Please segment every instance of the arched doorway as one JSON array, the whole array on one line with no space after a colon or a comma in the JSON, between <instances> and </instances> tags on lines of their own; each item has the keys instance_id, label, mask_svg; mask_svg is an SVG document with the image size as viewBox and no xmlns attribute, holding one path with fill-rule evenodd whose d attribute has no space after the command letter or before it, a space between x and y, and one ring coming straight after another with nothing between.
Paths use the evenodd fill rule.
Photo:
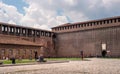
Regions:
<instances>
[{"instance_id":1,"label":"arched doorway","mask_svg":"<svg viewBox=\"0 0 120 74\"><path fill-rule=\"evenodd\" d=\"M107 51L106 50L102 50L102 57L105 57L107 53Z\"/></svg>"},{"instance_id":2,"label":"arched doorway","mask_svg":"<svg viewBox=\"0 0 120 74\"><path fill-rule=\"evenodd\" d=\"M34 57L36 61L38 58L38 53L36 49L34 52Z\"/></svg>"},{"instance_id":3,"label":"arched doorway","mask_svg":"<svg viewBox=\"0 0 120 74\"><path fill-rule=\"evenodd\" d=\"M106 48L107 50L106 46L107 47L106 43L102 43L102 52L101 50L102 57L105 57L107 55L107 51Z\"/></svg>"}]
</instances>

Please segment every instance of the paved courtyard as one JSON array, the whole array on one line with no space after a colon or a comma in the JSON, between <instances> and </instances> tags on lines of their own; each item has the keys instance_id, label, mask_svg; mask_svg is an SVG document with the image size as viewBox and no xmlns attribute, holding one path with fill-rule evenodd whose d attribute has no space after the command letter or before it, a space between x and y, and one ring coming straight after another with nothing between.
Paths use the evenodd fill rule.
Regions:
<instances>
[{"instance_id":1,"label":"paved courtyard","mask_svg":"<svg viewBox=\"0 0 120 74\"><path fill-rule=\"evenodd\" d=\"M0 67L0 74L120 74L120 59L102 59L96 58L92 58L90 59L88 60L90 61L72 61L61 63L44 64L28 65L16 66L12 66Z\"/></svg>"}]
</instances>

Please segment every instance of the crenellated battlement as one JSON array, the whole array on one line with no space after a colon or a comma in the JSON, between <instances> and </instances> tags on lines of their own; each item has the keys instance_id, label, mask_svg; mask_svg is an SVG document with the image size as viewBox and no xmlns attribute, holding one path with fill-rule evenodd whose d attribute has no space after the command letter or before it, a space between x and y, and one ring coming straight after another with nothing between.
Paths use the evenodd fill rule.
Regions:
<instances>
[{"instance_id":1,"label":"crenellated battlement","mask_svg":"<svg viewBox=\"0 0 120 74\"><path fill-rule=\"evenodd\" d=\"M54 34L50 31L38 29L34 28L21 26L15 25L5 23L1 23L0 21L0 34L13 35L17 36L30 37L52 37L52 34Z\"/></svg>"},{"instance_id":2,"label":"crenellated battlement","mask_svg":"<svg viewBox=\"0 0 120 74\"><path fill-rule=\"evenodd\" d=\"M52 28L52 31L55 32L59 33L62 32L68 32L82 30L94 29L98 28L109 27L116 26L120 26L120 16L115 17L109 18L108 18L96 20L82 22L72 23L68 23L55 27Z\"/></svg>"}]
</instances>

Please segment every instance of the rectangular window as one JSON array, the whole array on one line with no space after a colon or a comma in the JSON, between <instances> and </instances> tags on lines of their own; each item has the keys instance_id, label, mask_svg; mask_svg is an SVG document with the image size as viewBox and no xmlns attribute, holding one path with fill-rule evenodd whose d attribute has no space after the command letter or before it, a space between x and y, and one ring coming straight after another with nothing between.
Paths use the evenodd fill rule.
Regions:
<instances>
[{"instance_id":1,"label":"rectangular window","mask_svg":"<svg viewBox=\"0 0 120 74\"><path fill-rule=\"evenodd\" d=\"M114 23L116 23L116 20L118 19L114 19Z\"/></svg>"},{"instance_id":2,"label":"rectangular window","mask_svg":"<svg viewBox=\"0 0 120 74\"><path fill-rule=\"evenodd\" d=\"M102 43L102 50L106 50L106 44L104 43Z\"/></svg>"},{"instance_id":3,"label":"rectangular window","mask_svg":"<svg viewBox=\"0 0 120 74\"><path fill-rule=\"evenodd\" d=\"M110 22L112 23L113 20L111 18Z\"/></svg>"},{"instance_id":4,"label":"rectangular window","mask_svg":"<svg viewBox=\"0 0 120 74\"><path fill-rule=\"evenodd\" d=\"M2 31L4 31L4 26L2 26Z\"/></svg>"},{"instance_id":5,"label":"rectangular window","mask_svg":"<svg viewBox=\"0 0 120 74\"><path fill-rule=\"evenodd\" d=\"M47 36L47 33L45 33L45 36Z\"/></svg>"},{"instance_id":6,"label":"rectangular window","mask_svg":"<svg viewBox=\"0 0 120 74\"><path fill-rule=\"evenodd\" d=\"M58 30L59 32L59 27Z\"/></svg>"},{"instance_id":7,"label":"rectangular window","mask_svg":"<svg viewBox=\"0 0 120 74\"><path fill-rule=\"evenodd\" d=\"M37 35L39 35L39 32L37 30Z\"/></svg>"},{"instance_id":8,"label":"rectangular window","mask_svg":"<svg viewBox=\"0 0 120 74\"><path fill-rule=\"evenodd\" d=\"M86 28L86 24L82 24L85 26Z\"/></svg>"},{"instance_id":9,"label":"rectangular window","mask_svg":"<svg viewBox=\"0 0 120 74\"><path fill-rule=\"evenodd\" d=\"M94 22L94 25L96 25L96 22Z\"/></svg>"},{"instance_id":10,"label":"rectangular window","mask_svg":"<svg viewBox=\"0 0 120 74\"><path fill-rule=\"evenodd\" d=\"M41 36L43 36L43 32L41 30Z\"/></svg>"},{"instance_id":11,"label":"rectangular window","mask_svg":"<svg viewBox=\"0 0 120 74\"><path fill-rule=\"evenodd\" d=\"M80 27L80 24L78 24L78 27Z\"/></svg>"},{"instance_id":12,"label":"rectangular window","mask_svg":"<svg viewBox=\"0 0 120 74\"><path fill-rule=\"evenodd\" d=\"M5 27L5 31L7 31L7 27Z\"/></svg>"},{"instance_id":13,"label":"rectangular window","mask_svg":"<svg viewBox=\"0 0 120 74\"><path fill-rule=\"evenodd\" d=\"M17 29L17 32L20 33L20 29Z\"/></svg>"},{"instance_id":14,"label":"rectangular window","mask_svg":"<svg viewBox=\"0 0 120 74\"><path fill-rule=\"evenodd\" d=\"M72 27L74 28L74 24Z\"/></svg>"},{"instance_id":15,"label":"rectangular window","mask_svg":"<svg viewBox=\"0 0 120 74\"><path fill-rule=\"evenodd\" d=\"M66 30L66 27L65 28Z\"/></svg>"},{"instance_id":16,"label":"rectangular window","mask_svg":"<svg viewBox=\"0 0 120 74\"><path fill-rule=\"evenodd\" d=\"M92 26L92 22L91 21L90 26Z\"/></svg>"},{"instance_id":17,"label":"rectangular window","mask_svg":"<svg viewBox=\"0 0 120 74\"><path fill-rule=\"evenodd\" d=\"M81 24L81 27L83 27L83 24Z\"/></svg>"},{"instance_id":18,"label":"rectangular window","mask_svg":"<svg viewBox=\"0 0 120 74\"><path fill-rule=\"evenodd\" d=\"M100 21L100 26L102 23L102 21Z\"/></svg>"},{"instance_id":19,"label":"rectangular window","mask_svg":"<svg viewBox=\"0 0 120 74\"><path fill-rule=\"evenodd\" d=\"M34 35L34 31L32 31L32 35Z\"/></svg>"},{"instance_id":20,"label":"rectangular window","mask_svg":"<svg viewBox=\"0 0 120 74\"><path fill-rule=\"evenodd\" d=\"M109 24L109 20L107 20L107 24Z\"/></svg>"},{"instance_id":21,"label":"rectangular window","mask_svg":"<svg viewBox=\"0 0 120 74\"><path fill-rule=\"evenodd\" d=\"M120 22L120 18L118 18L118 22Z\"/></svg>"},{"instance_id":22,"label":"rectangular window","mask_svg":"<svg viewBox=\"0 0 120 74\"><path fill-rule=\"evenodd\" d=\"M25 34L25 30L23 30L23 34Z\"/></svg>"},{"instance_id":23,"label":"rectangular window","mask_svg":"<svg viewBox=\"0 0 120 74\"><path fill-rule=\"evenodd\" d=\"M77 29L77 24L75 25L76 27Z\"/></svg>"},{"instance_id":24,"label":"rectangular window","mask_svg":"<svg viewBox=\"0 0 120 74\"><path fill-rule=\"evenodd\" d=\"M106 24L106 20L102 21L105 23L103 24Z\"/></svg>"},{"instance_id":25,"label":"rectangular window","mask_svg":"<svg viewBox=\"0 0 120 74\"><path fill-rule=\"evenodd\" d=\"M10 32L10 27L8 27L8 31Z\"/></svg>"},{"instance_id":26,"label":"rectangular window","mask_svg":"<svg viewBox=\"0 0 120 74\"><path fill-rule=\"evenodd\" d=\"M11 32L14 32L14 28L11 28Z\"/></svg>"}]
</instances>

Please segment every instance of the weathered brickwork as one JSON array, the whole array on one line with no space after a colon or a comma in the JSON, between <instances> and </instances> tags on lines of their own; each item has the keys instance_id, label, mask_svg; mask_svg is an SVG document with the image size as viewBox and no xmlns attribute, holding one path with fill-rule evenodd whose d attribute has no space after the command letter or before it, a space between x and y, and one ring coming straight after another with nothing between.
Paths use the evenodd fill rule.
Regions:
<instances>
[{"instance_id":1,"label":"weathered brickwork","mask_svg":"<svg viewBox=\"0 0 120 74\"><path fill-rule=\"evenodd\" d=\"M94 30L78 31L76 32L62 33L57 34L57 39L56 48L58 51L58 56L61 57L79 57L80 55L80 51L82 50L84 51L84 55L88 57L89 55L89 57L92 56L101 56L102 50L102 43L105 43L107 46L107 51L111 51L107 54L107 56L112 57L120 57L120 27L113 27L109 28L95 29Z\"/></svg>"},{"instance_id":2,"label":"weathered brickwork","mask_svg":"<svg viewBox=\"0 0 120 74\"><path fill-rule=\"evenodd\" d=\"M37 46L39 47L35 46L31 46L17 45L7 45L9 44L5 45L3 43L0 47L1 50L0 55L1 60L2 59L6 58L10 58L14 56L19 59L21 58L25 59L28 58L32 59L30 58L34 58L34 52L36 51L39 53L37 54L42 54L41 47Z\"/></svg>"},{"instance_id":3,"label":"weathered brickwork","mask_svg":"<svg viewBox=\"0 0 120 74\"><path fill-rule=\"evenodd\" d=\"M30 59L35 57L35 52L37 52L37 55L40 56L41 54L45 56L43 57L80 57L80 52L83 51L85 57L102 56L103 51L107 52L106 56L111 57L120 57L120 16L116 16L118 17L107 18L98 20L86 21L87 22L69 23L65 24L55 27L52 28L52 31L50 31L26 27L15 25L4 23L0 23L0 59L2 59L9 58L14 56L16 58L30 58Z\"/></svg>"},{"instance_id":4,"label":"weathered brickwork","mask_svg":"<svg viewBox=\"0 0 120 74\"><path fill-rule=\"evenodd\" d=\"M56 31L56 43L55 47L57 51L57 57L80 57L80 51L82 51L84 52L84 56L87 57L98 56L102 56L102 52L104 49L107 53L107 55L105 56L112 57L120 57L120 17L116 17L112 18L109 18L101 20L91 21L82 23L68 24L66 26L66 24L56 27L52 28L55 33Z\"/></svg>"},{"instance_id":5,"label":"weathered brickwork","mask_svg":"<svg viewBox=\"0 0 120 74\"><path fill-rule=\"evenodd\" d=\"M52 35L54 35L54 33L50 31L37 29L26 27L18 26L4 23L0 23L0 59L3 59L13 57L15 56L15 58L34 58L35 56L35 52L37 52L37 55L40 56L41 54L45 56L43 57L55 57L55 54L53 46L54 46L52 41L53 41Z\"/></svg>"}]
</instances>

